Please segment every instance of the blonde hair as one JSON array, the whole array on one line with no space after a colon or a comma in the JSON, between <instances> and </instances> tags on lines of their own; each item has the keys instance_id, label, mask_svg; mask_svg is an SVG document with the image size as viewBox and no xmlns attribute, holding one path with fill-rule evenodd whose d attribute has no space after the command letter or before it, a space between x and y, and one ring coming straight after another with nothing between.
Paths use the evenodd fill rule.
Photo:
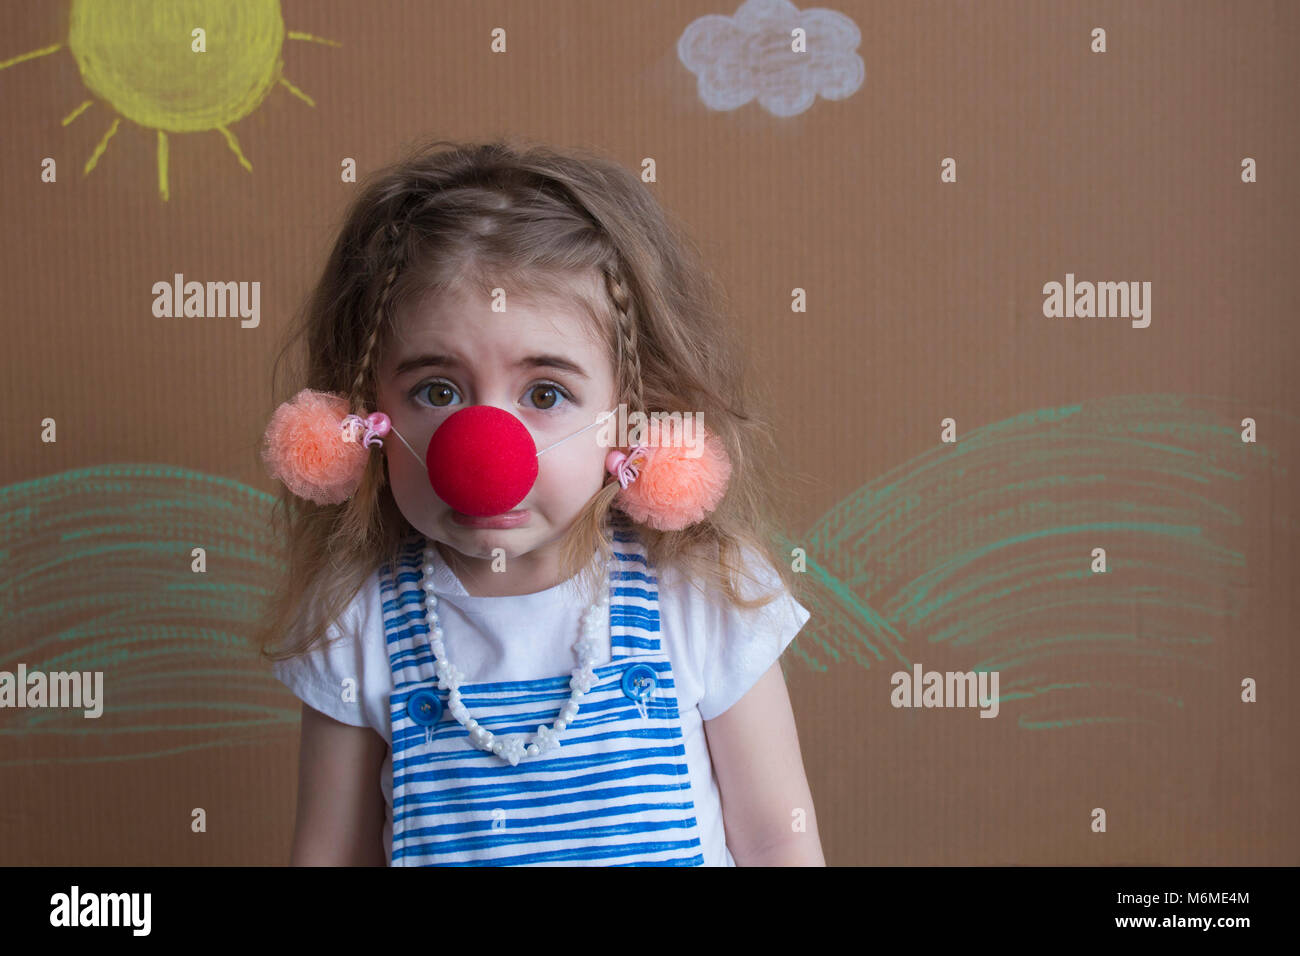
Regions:
<instances>
[{"instance_id":1,"label":"blonde hair","mask_svg":"<svg viewBox=\"0 0 1300 956\"><path fill-rule=\"evenodd\" d=\"M485 293L498 286L525 297L547 294L575 297L603 334L615 372L617 399L631 411L694 411L722 441L732 461L732 478L722 502L706 519L679 532L637 526L654 566L679 570L698 587L712 587L739 608L755 608L778 596L775 591L748 598L740 592L746 573L740 549L753 548L766 558L782 540L772 522L780 493L766 460L772 448L771 428L751 411L737 343L723 316L723 297L682 228L675 226L634 173L594 153L504 141L466 145L435 139L370 177L350 208L319 280L276 361L272 384L272 408L304 387L347 395L357 415L375 411L375 371L392 333L395 314L422 298L469 286ZM374 453L355 494L343 504L320 506L282 489L271 520L286 546L288 574L271 602L256 640L265 658L279 660L303 653L312 647L384 561L396 566L403 538L413 530L398 508L388 485L385 454ZM605 521L620 484L611 480L589 501L567 532L561 548L562 571L592 598L598 585L594 553L611 554ZM304 366L279 394L274 383L280 365L301 340L297 357ZM784 559L772 563L785 587L793 590L793 576ZM574 280L586 277L603 293L593 300Z\"/></svg>"}]
</instances>

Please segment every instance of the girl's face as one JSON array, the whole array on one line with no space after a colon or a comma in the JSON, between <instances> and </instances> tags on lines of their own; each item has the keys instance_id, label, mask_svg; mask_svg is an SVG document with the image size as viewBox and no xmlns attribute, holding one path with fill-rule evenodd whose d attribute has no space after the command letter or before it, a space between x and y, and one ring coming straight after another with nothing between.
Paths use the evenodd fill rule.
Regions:
<instances>
[{"instance_id":1,"label":"girl's face","mask_svg":"<svg viewBox=\"0 0 1300 956\"><path fill-rule=\"evenodd\" d=\"M576 301L523 301L517 294L507 300L506 312L493 312L490 299L459 291L442 298L427 297L395 317L396 336L378 365L378 406L422 459L435 430L452 414L470 405L492 405L517 417L530 432L539 451L590 424L616 406L614 372L605 346L596 337L589 318ZM409 523L431 540L455 550L479 592L528 593L556 585L559 540L604 481L607 449L597 443L598 425L538 457L539 475L531 490L512 512L527 511L522 521L510 527L483 527L448 506L433 491L425 468L394 436L384 442L390 484L397 504ZM488 574L496 548L505 552L505 575Z\"/></svg>"}]
</instances>

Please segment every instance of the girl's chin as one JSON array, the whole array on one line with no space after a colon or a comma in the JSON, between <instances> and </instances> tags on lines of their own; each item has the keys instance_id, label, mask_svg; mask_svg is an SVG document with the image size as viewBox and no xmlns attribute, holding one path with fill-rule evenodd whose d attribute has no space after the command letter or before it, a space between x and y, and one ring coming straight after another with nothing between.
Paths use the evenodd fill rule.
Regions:
<instances>
[{"instance_id":1,"label":"girl's chin","mask_svg":"<svg viewBox=\"0 0 1300 956\"><path fill-rule=\"evenodd\" d=\"M489 516L472 516L452 510L448 512L448 522L454 527L473 531L486 530L514 530L528 527L534 520L532 513L527 509L516 509L506 513Z\"/></svg>"}]
</instances>

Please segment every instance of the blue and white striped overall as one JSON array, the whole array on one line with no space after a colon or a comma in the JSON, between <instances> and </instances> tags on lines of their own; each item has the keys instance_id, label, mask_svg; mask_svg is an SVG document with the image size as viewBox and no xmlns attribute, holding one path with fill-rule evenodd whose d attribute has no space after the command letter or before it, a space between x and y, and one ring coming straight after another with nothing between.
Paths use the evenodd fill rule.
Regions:
<instances>
[{"instance_id":1,"label":"blue and white striped overall","mask_svg":"<svg viewBox=\"0 0 1300 956\"><path fill-rule=\"evenodd\" d=\"M670 660L660 647L657 579L634 528L617 514L612 515L615 558L610 575L610 661L595 668L597 683L580 699L578 715L560 737L560 747L520 761L517 766L473 746L464 727L447 710L448 692L438 688L428 636L421 576L424 537L415 533L404 547L397 575L386 565L380 572L381 601L394 688L389 698L392 736L392 866L466 865L703 865L703 859ZM570 671L533 680L460 684L463 702L480 724L495 734L532 734L540 724L550 725L569 696ZM635 697L648 691L643 718Z\"/></svg>"}]
</instances>

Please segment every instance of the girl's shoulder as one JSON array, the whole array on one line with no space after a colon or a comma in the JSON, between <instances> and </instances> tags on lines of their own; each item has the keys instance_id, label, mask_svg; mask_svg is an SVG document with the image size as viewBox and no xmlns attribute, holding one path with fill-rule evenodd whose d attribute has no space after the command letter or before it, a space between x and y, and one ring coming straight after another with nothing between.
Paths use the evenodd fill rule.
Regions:
<instances>
[{"instance_id":1,"label":"girl's shoulder","mask_svg":"<svg viewBox=\"0 0 1300 956\"><path fill-rule=\"evenodd\" d=\"M689 666L699 689L698 707L703 720L712 720L735 704L778 660L809 619L811 613L790 594L772 559L756 546L740 548L738 592L747 600L766 598L765 603L749 607L739 606L713 582L694 580L687 569L666 566L660 573L660 626L669 647L685 666Z\"/></svg>"},{"instance_id":2,"label":"girl's shoulder","mask_svg":"<svg viewBox=\"0 0 1300 956\"><path fill-rule=\"evenodd\" d=\"M381 687L389 678L378 576L370 573L338 615L327 624L323 638L294 656L271 663L272 674L300 699L315 709L342 722L358 726L373 725L377 719L368 706L372 689ZM309 591L307 600L318 600L326 582L317 581Z\"/></svg>"},{"instance_id":3,"label":"girl's shoulder","mask_svg":"<svg viewBox=\"0 0 1300 956\"><path fill-rule=\"evenodd\" d=\"M772 636L782 638L782 649L811 615L794 597L769 555L753 544L740 545L732 584L741 602L736 602L715 577L693 573L689 565L676 563L656 568L661 607L683 628L687 639L735 646ZM718 562L715 547L710 560Z\"/></svg>"},{"instance_id":4,"label":"girl's shoulder","mask_svg":"<svg viewBox=\"0 0 1300 956\"><path fill-rule=\"evenodd\" d=\"M774 557L753 543L737 543L729 568L722 563L717 545L702 546L693 555L694 560L669 562L655 568L661 589L680 595L680 598L718 604L732 603L721 581L722 577L729 577L737 594L745 601L777 599L790 592L776 567ZM702 567L711 569L714 573L702 573Z\"/></svg>"},{"instance_id":5,"label":"girl's shoulder","mask_svg":"<svg viewBox=\"0 0 1300 956\"><path fill-rule=\"evenodd\" d=\"M382 600L380 584L380 573L371 570L362 580L332 620L328 622L327 637L328 644L361 642L372 636L377 628L382 633ZM326 589L334 585L323 579L317 579L309 591L307 600L321 600Z\"/></svg>"}]
</instances>

